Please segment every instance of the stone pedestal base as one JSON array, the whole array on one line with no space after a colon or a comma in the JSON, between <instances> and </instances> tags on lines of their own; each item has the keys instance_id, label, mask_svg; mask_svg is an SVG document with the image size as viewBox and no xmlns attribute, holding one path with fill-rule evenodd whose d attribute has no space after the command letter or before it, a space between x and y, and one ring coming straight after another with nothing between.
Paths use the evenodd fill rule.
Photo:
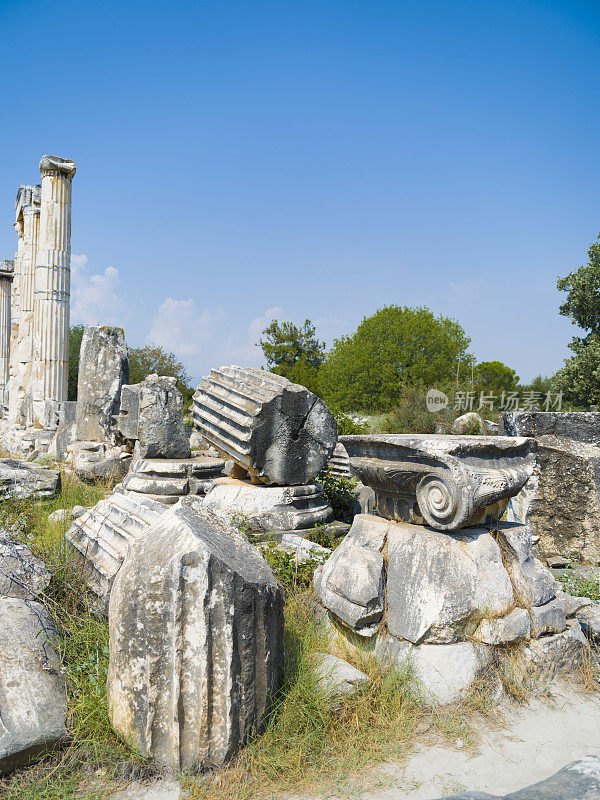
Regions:
<instances>
[{"instance_id":1,"label":"stone pedestal base","mask_svg":"<svg viewBox=\"0 0 600 800\"><path fill-rule=\"evenodd\" d=\"M133 495L150 498L166 505L173 505L183 496L190 494L204 496L214 480L221 475L224 467L224 460L202 456L188 459L135 459L130 472L123 481L123 487Z\"/></svg>"},{"instance_id":2,"label":"stone pedestal base","mask_svg":"<svg viewBox=\"0 0 600 800\"><path fill-rule=\"evenodd\" d=\"M220 517L228 519L235 515L242 515L248 520L249 524L265 531L277 531L306 529L330 521L334 515L332 509L325 499L320 484L311 484L299 486L271 486L255 485L247 481L230 478L223 478L215 481L204 499L204 506Z\"/></svg>"},{"instance_id":3,"label":"stone pedestal base","mask_svg":"<svg viewBox=\"0 0 600 800\"><path fill-rule=\"evenodd\" d=\"M446 534L427 527L389 521L372 515L357 515L348 535L314 576L315 595L324 608L330 632L352 647L359 640L361 649L370 648L381 662L391 662L400 669L409 664L425 698L442 705L463 698L476 680L494 697L502 695L501 676L506 673L496 667L504 661L527 689L559 673L574 672L591 653L574 614L589 601L563 593L551 573L532 554L531 531L525 526L502 522L495 531L477 527Z\"/></svg>"}]
</instances>

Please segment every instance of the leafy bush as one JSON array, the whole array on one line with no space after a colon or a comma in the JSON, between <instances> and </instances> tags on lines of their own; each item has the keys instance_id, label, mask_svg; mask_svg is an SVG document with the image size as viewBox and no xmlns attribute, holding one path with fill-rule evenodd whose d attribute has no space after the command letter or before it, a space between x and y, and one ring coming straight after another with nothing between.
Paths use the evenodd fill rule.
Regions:
<instances>
[{"instance_id":1,"label":"leafy bush","mask_svg":"<svg viewBox=\"0 0 600 800\"><path fill-rule=\"evenodd\" d=\"M278 549L276 542L268 542L263 548L263 556L273 571L276 578L282 585L286 591L286 593L294 589L306 589L311 586L314 570L323 563L323 559L312 559L298 562L295 558L295 554Z\"/></svg>"},{"instance_id":2,"label":"leafy bush","mask_svg":"<svg viewBox=\"0 0 600 800\"><path fill-rule=\"evenodd\" d=\"M333 509L334 515L334 519L344 522L351 522L354 515L353 510L357 495L356 490L357 484L356 480L352 478L340 477L333 474L328 470L324 470L318 477L319 482L323 485L323 492L325 497Z\"/></svg>"}]
</instances>

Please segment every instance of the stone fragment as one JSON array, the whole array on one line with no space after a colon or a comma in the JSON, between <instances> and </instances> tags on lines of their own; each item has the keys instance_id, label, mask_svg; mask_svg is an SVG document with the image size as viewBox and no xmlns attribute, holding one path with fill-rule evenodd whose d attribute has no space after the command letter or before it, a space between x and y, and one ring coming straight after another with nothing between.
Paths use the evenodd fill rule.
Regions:
<instances>
[{"instance_id":1,"label":"stone fragment","mask_svg":"<svg viewBox=\"0 0 600 800\"><path fill-rule=\"evenodd\" d=\"M566 626L566 617L564 607L561 601L557 597L541 606L533 606L529 609L531 620L531 638L534 639L538 638L544 634L552 634L559 633L565 630Z\"/></svg>"},{"instance_id":2,"label":"stone fragment","mask_svg":"<svg viewBox=\"0 0 600 800\"><path fill-rule=\"evenodd\" d=\"M378 513L389 519L427 525L445 531L499 520L505 509L508 499L519 492L533 472L535 440L519 438L479 436L452 436L421 434L381 434L374 435L342 436L340 440L348 452L352 470L362 483L372 487L375 491Z\"/></svg>"},{"instance_id":3,"label":"stone fragment","mask_svg":"<svg viewBox=\"0 0 600 800\"><path fill-rule=\"evenodd\" d=\"M504 617L482 620L476 630L472 635L473 640L490 645L500 645L529 639L531 635L531 627L530 618L526 609L516 608Z\"/></svg>"},{"instance_id":4,"label":"stone fragment","mask_svg":"<svg viewBox=\"0 0 600 800\"><path fill-rule=\"evenodd\" d=\"M272 698L283 678L283 594L272 572L257 550L223 521L197 509L197 501L184 501L167 511L144 537L134 542L113 586L109 608L110 661L107 685L111 723L132 747L159 767L174 770L193 770L225 764L248 738L262 729Z\"/></svg>"},{"instance_id":5,"label":"stone fragment","mask_svg":"<svg viewBox=\"0 0 600 800\"><path fill-rule=\"evenodd\" d=\"M450 534L446 534L419 526L398 523L390 526L387 541L388 562L387 583L387 627L392 635L411 642L450 643L466 638L477 626L482 618L505 615L514 607L514 594L509 576L503 564L500 548L486 529L472 529Z\"/></svg>"},{"instance_id":6,"label":"stone fragment","mask_svg":"<svg viewBox=\"0 0 600 800\"><path fill-rule=\"evenodd\" d=\"M344 660L334 655L323 653L315 653L315 672L319 679L319 684L326 694L330 696L336 696L349 694L368 682L368 676Z\"/></svg>"},{"instance_id":7,"label":"stone fragment","mask_svg":"<svg viewBox=\"0 0 600 800\"><path fill-rule=\"evenodd\" d=\"M15 542L8 532L0 529L0 596L29 600L37 598L46 588L50 581L51 575L44 562L32 554L31 550L25 545Z\"/></svg>"},{"instance_id":8,"label":"stone fragment","mask_svg":"<svg viewBox=\"0 0 600 800\"><path fill-rule=\"evenodd\" d=\"M55 496L61 488L60 472L28 464L12 459L0 459L0 499L11 497L19 500L28 499L46 499Z\"/></svg>"},{"instance_id":9,"label":"stone fragment","mask_svg":"<svg viewBox=\"0 0 600 800\"><path fill-rule=\"evenodd\" d=\"M382 664L390 664L401 670L407 669L419 692L426 701L438 705L446 705L461 699L466 695L477 677L491 665L491 648L481 644L466 642L433 645L425 644L415 646L385 634L378 635L374 654ZM490 675L490 681L495 679L495 675Z\"/></svg>"},{"instance_id":10,"label":"stone fragment","mask_svg":"<svg viewBox=\"0 0 600 800\"><path fill-rule=\"evenodd\" d=\"M350 462L347 451L342 443L338 441L335 445L333 452L327 464L327 468L329 472L337 477L343 477L347 478L352 477L350 469Z\"/></svg>"},{"instance_id":11,"label":"stone fragment","mask_svg":"<svg viewBox=\"0 0 600 800\"><path fill-rule=\"evenodd\" d=\"M137 438L139 442L139 455L143 458L189 458L191 454L189 440L185 430L183 419L183 398L177 386L177 379L169 377L150 375L140 384Z\"/></svg>"},{"instance_id":12,"label":"stone fragment","mask_svg":"<svg viewBox=\"0 0 600 800\"><path fill-rule=\"evenodd\" d=\"M86 326L82 338L80 355L77 394L77 420L76 424L77 440L106 440L110 438L119 409L122 385L129 382L129 365L123 329L104 326Z\"/></svg>"},{"instance_id":13,"label":"stone fragment","mask_svg":"<svg viewBox=\"0 0 600 800\"><path fill-rule=\"evenodd\" d=\"M30 758L53 747L66 738L67 696L59 658L52 644L57 635L52 618L41 604L20 599L1 597L0 602L0 696L0 773L6 773L27 764Z\"/></svg>"},{"instance_id":14,"label":"stone fragment","mask_svg":"<svg viewBox=\"0 0 600 800\"><path fill-rule=\"evenodd\" d=\"M591 605L579 610L576 614L577 621L579 622L583 631L587 637L592 639L596 643L600 641L600 603L594 603Z\"/></svg>"},{"instance_id":15,"label":"stone fragment","mask_svg":"<svg viewBox=\"0 0 600 800\"><path fill-rule=\"evenodd\" d=\"M551 777L525 788L503 796L492 795L485 792L469 791L456 795L446 797L441 800L600 800L600 757L589 755L575 761L565 767Z\"/></svg>"},{"instance_id":16,"label":"stone fragment","mask_svg":"<svg viewBox=\"0 0 600 800\"><path fill-rule=\"evenodd\" d=\"M532 476L518 495L511 500L507 513L507 519L532 525L540 538L538 546L542 558L549 563L551 558L559 557L581 563L600 564L600 446L548 434L537 437L538 450L535 468ZM573 417L581 416L574 412Z\"/></svg>"},{"instance_id":17,"label":"stone fragment","mask_svg":"<svg viewBox=\"0 0 600 800\"><path fill-rule=\"evenodd\" d=\"M54 458L58 461L64 460L69 446L75 443L77 436L77 401L63 401L60 406L58 425L55 435L50 444L48 450L48 455Z\"/></svg>"},{"instance_id":18,"label":"stone fragment","mask_svg":"<svg viewBox=\"0 0 600 800\"><path fill-rule=\"evenodd\" d=\"M220 459L200 456L187 459L135 459L128 474L123 481L123 487L129 491L142 496L148 496L167 505L176 503L181 496L191 494L203 496L210 489L214 480L222 474L225 462Z\"/></svg>"},{"instance_id":19,"label":"stone fragment","mask_svg":"<svg viewBox=\"0 0 600 800\"><path fill-rule=\"evenodd\" d=\"M333 451L337 438L337 423L324 403L306 388L292 383L285 378L262 370L229 366L212 371L201 383L194 397L193 413L195 429L208 441L214 445L225 458L231 458L258 481L266 484L295 485L309 484L325 466Z\"/></svg>"},{"instance_id":20,"label":"stone fragment","mask_svg":"<svg viewBox=\"0 0 600 800\"><path fill-rule=\"evenodd\" d=\"M287 486L283 487L259 485L234 478L217 478L204 498L204 506L222 518L229 519L233 516L241 515L254 527L267 531L307 529L327 522L333 518L333 511L325 498L320 484L315 483L304 486Z\"/></svg>"},{"instance_id":21,"label":"stone fragment","mask_svg":"<svg viewBox=\"0 0 600 800\"><path fill-rule=\"evenodd\" d=\"M559 589L555 595L559 599L567 617L575 616L581 610L592 605L592 601L590 598L573 596Z\"/></svg>"},{"instance_id":22,"label":"stone fragment","mask_svg":"<svg viewBox=\"0 0 600 800\"><path fill-rule=\"evenodd\" d=\"M129 544L133 539L144 535L151 526L165 511L165 506L148 498L138 499L118 485L109 495L74 521L65 535L66 540L78 550L84 560L84 577L90 589L106 604L114 578L119 569L128 550Z\"/></svg>"},{"instance_id":23,"label":"stone fragment","mask_svg":"<svg viewBox=\"0 0 600 800\"><path fill-rule=\"evenodd\" d=\"M529 608L533 606L541 606L547 603L555 597L559 588L556 580L550 571L537 559L533 555L531 527L514 523L504 523L498 530L497 540L503 553L504 561L514 587L516 600L519 605Z\"/></svg>"},{"instance_id":24,"label":"stone fragment","mask_svg":"<svg viewBox=\"0 0 600 800\"><path fill-rule=\"evenodd\" d=\"M484 435L487 433L486 426L482 417L477 412L469 412L456 418L451 427L451 434L458 435Z\"/></svg>"},{"instance_id":25,"label":"stone fragment","mask_svg":"<svg viewBox=\"0 0 600 800\"><path fill-rule=\"evenodd\" d=\"M521 645L520 652L524 663L533 675L542 681L552 680L556 675L572 673L576 671L590 659L590 651L588 643L577 620L569 619L563 632L534 639Z\"/></svg>"},{"instance_id":26,"label":"stone fragment","mask_svg":"<svg viewBox=\"0 0 600 800\"><path fill-rule=\"evenodd\" d=\"M132 441L138 438L139 402L141 384L134 385L123 385L121 391L121 398L119 414L117 421L117 428L123 438Z\"/></svg>"},{"instance_id":27,"label":"stone fragment","mask_svg":"<svg viewBox=\"0 0 600 800\"><path fill-rule=\"evenodd\" d=\"M548 435L571 439L577 442L594 445L600 448L600 412L551 412L529 411L513 411L511 412L501 412L499 418L501 434L506 436L529 437L539 438Z\"/></svg>"},{"instance_id":28,"label":"stone fragment","mask_svg":"<svg viewBox=\"0 0 600 800\"><path fill-rule=\"evenodd\" d=\"M376 632L378 623L383 616L385 571L382 551L391 524L383 519L367 515L357 515L354 520L351 530L324 565L314 570L313 583L316 598L340 620L361 636L371 636Z\"/></svg>"}]
</instances>

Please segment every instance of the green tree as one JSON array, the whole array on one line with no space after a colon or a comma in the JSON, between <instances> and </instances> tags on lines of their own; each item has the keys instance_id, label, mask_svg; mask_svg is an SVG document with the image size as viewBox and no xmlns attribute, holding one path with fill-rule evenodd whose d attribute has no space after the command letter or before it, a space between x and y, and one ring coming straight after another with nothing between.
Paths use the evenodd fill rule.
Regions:
<instances>
[{"instance_id":1,"label":"green tree","mask_svg":"<svg viewBox=\"0 0 600 800\"><path fill-rule=\"evenodd\" d=\"M174 354L166 351L161 347L156 345L148 345L129 350L130 384L142 382L149 374L156 374L160 376L168 376L177 378L179 389L182 393L185 407L190 403L194 390L191 386L191 379L182 362L178 360Z\"/></svg>"},{"instance_id":2,"label":"green tree","mask_svg":"<svg viewBox=\"0 0 600 800\"><path fill-rule=\"evenodd\" d=\"M600 403L600 235L588 248L588 263L579 267L557 282L558 289L567 293L567 298L560 307L560 313L586 332L585 337L574 337L569 347L575 355L565 361L563 368L554 376L552 382L555 389L562 392L570 402L580 406Z\"/></svg>"},{"instance_id":3,"label":"green tree","mask_svg":"<svg viewBox=\"0 0 600 800\"><path fill-rule=\"evenodd\" d=\"M259 345L262 349L270 371L287 378L294 383L302 385L320 395L319 369L324 359L325 344L317 338L315 325L307 318L302 326L297 326L291 322L274 320L263 330Z\"/></svg>"},{"instance_id":4,"label":"green tree","mask_svg":"<svg viewBox=\"0 0 600 800\"><path fill-rule=\"evenodd\" d=\"M77 400L77 390L80 350L84 329L84 325L79 324L70 327L69 338L69 364L68 387L68 400Z\"/></svg>"},{"instance_id":5,"label":"green tree","mask_svg":"<svg viewBox=\"0 0 600 800\"><path fill-rule=\"evenodd\" d=\"M310 320L306 319L303 326L296 326L293 322L273 320L262 332L264 338L260 338L259 345L263 351L269 368L289 369L301 361L307 366L318 369L324 360L325 344L319 341L316 335L316 328Z\"/></svg>"},{"instance_id":6,"label":"green tree","mask_svg":"<svg viewBox=\"0 0 600 800\"><path fill-rule=\"evenodd\" d=\"M503 390L507 392L516 390L519 382L519 377L516 373L516 371L499 361L488 361L477 364L474 369L474 384L478 391L482 391L486 393L501 393Z\"/></svg>"},{"instance_id":7,"label":"green tree","mask_svg":"<svg viewBox=\"0 0 600 800\"><path fill-rule=\"evenodd\" d=\"M403 387L416 385L445 386L455 380L461 369L470 364L472 357L466 352L470 341L457 321L441 315L436 317L427 307L414 308L391 305L380 309L370 317L365 317L354 334L336 340L321 367L319 378L324 399L334 407L342 411L359 410L388 410L401 398Z\"/></svg>"}]
</instances>

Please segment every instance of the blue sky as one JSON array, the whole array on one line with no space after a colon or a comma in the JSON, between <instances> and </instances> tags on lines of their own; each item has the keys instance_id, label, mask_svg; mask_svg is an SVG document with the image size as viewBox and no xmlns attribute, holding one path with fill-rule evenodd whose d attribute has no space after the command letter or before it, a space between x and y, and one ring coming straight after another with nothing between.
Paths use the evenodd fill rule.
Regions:
<instances>
[{"instance_id":1,"label":"blue sky","mask_svg":"<svg viewBox=\"0 0 600 800\"><path fill-rule=\"evenodd\" d=\"M257 336L269 319L313 320L328 343L385 304L422 305L458 319L472 339L472 350L479 360L501 359L515 368L524 380L559 369L574 329L558 313L556 278L584 261L587 248L600 229L600 3L497 0L380 0L245 2L8 2L0 1L3 171L0 183L0 258L14 255L13 202L19 184L39 181L38 161L43 152L73 158L78 165L72 192L72 321L123 325L130 346L156 341L177 354L196 378L223 363L260 364Z\"/></svg>"}]
</instances>

